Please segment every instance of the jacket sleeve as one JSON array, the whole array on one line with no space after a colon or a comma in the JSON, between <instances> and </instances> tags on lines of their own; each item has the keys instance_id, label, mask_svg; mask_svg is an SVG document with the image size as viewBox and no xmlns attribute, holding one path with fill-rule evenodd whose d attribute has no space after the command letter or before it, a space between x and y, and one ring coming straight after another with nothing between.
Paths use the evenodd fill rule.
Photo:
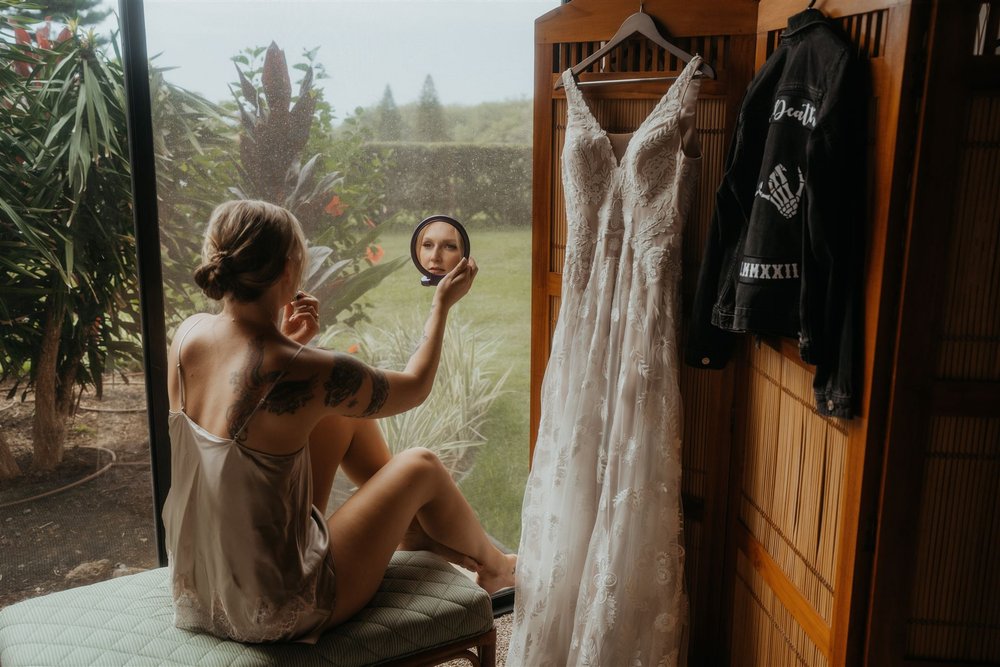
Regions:
<instances>
[{"instance_id":1,"label":"jacket sleeve","mask_svg":"<svg viewBox=\"0 0 1000 667\"><path fill-rule=\"evenodd\" d=\"M712 316L724 278L722 274L724 267L728 266L737 243L740 225L733 221L738 217L745 224L745 220L729 176L739 150L740 129L738 127L730 144L725 166L723 180L716 194L715 206L704 248L691 313L686 329L686 339L684 345L684 360L689 366L706 369L721 369L725 367L732 355L738 335L713 325Z\"/></svg>"},{"instance_id":2,"label":"jacket sleeve","mask_svg":"<svg viewBox=\"0 0 1000 667\"><path fill-rule=\"evenodd\" d=\"M860 351L863 217L865 212L866 152L866 95L860 62L851 51L845 51L841 60L832 64L830 86L807 147L806 219L803 228L802 271L800 302L800 353L803 360L816 366L814 389L818 411L824 415L850 419L856 412L858 365Z\"/></svg>"}]
</instances>

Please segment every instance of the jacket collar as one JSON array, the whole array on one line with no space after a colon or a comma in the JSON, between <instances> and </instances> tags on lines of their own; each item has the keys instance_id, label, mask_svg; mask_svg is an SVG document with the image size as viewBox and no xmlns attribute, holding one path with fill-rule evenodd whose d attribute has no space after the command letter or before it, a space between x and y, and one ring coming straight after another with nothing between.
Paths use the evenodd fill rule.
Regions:
<instances>
[{"instance_id":1,"label":"jacket collar","mask_svg":"<svg viewBox=\"0 0 1000 667\"><path fill-rule=\"evenodd\" d=\"M803 11L790 17L789 16L787 28L782 34L782 39L795 34L801 30L817 23L825 23L826 17L820 10L812 8L808 8Z\"/></svg>"}]
</instances>

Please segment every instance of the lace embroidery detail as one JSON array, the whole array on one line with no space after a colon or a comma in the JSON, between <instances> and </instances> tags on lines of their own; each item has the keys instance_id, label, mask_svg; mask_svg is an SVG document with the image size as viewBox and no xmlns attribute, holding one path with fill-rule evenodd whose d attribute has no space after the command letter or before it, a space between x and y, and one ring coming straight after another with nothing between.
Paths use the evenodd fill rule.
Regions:
<instances>
[{"instance_id":1,"label":"lace embroidery detail","mask_svg":"<svg viewBox=\"0 0 1000 667\"><path fill-rule=\"evenodd\" d=\"M676 338L683 225L694 199L699 162L683 155L680 116L691 108L685 103L699 59L693 59L635 132L620 160L569 73L563 73L567 99L567 121L562 163L568 229L560 314L543 383L539 434L523 504L517 600L507 665L592 665L673 666L683 653L687 606L684 590L680 485L681 419Z\"/></svg>"},{"instance_id":2,"label":"lace embroidery detail","mask_svg":"<svg viewBox=\"0 0 1000 667\"><path fill-rule=\"evenodd\" d=\"M248 625L233 623L233 616L217 592L211 594L211 602L208 609L190 579L176 571L172 554L168 554L168 563L171 569L175 619L175 625L180 628L198 632L204 632L220 637L246 643L270 642L291 639L311 629L300 627L302 620L316 609L316 595L319 570L313 572L303 580L300 594L291 596L282 602L261 598L251 602L254 610Z\"/></svg>"}]
</instances>

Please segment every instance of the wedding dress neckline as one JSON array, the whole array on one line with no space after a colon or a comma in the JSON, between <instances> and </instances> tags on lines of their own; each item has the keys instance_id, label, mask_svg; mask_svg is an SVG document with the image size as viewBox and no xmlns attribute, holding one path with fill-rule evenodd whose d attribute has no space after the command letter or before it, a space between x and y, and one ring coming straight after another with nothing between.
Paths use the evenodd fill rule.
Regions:
<instances>
[{"instance_id":1,"label":"wedding dress neckline","mask_svg":"<svg viewBox=\"0 0 1000 667\"><path fill-rule=\"evenodd\" d=\"M622 169L635 142L635 137L644 131L652 118L658 116L662 109L666 108L670 99L677 96L677 91L686 86L690 79L697 70L702 59L699 55L695 55L688 63L677 77L674 82L658 101L654 107L634 131L623 133L610 133L620 136L630 135L620 158L615 155L614 146L608 132L603 128L584 98L578 86L571 69L567 69L563 74L564 87L567 91L567 103L576 104L589 125L604 139L605 146L610 156L616 170Z\"/></svg>"}]
</instances>

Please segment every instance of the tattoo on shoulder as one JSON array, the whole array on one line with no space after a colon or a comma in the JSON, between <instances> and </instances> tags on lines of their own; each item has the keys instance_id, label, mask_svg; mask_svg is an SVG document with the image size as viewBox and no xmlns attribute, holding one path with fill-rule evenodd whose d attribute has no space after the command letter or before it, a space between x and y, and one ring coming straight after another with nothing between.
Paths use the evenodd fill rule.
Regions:
<instances>
[{"instance_id":1,"label":"tattoo on shoulder","mask_svg":"<svg viewBox=\"0 0 1000 667\"><path fill-rule=\"evenodd\" d=\"M314 397L313 386L317 376L314 374L307 379L282 381L276 384L267 396L264 406L268 411L278 415L285 414L292 414L297 410L305 405Z\"/></svg>"},{"instance_id":2,"label":"tattoo on shoulder","mask_svg":"<svg viewBox=\"0 0 1000 667\"><path fill-rule=\"evenodd\" d=\"M368 406L356 416L367 417L380 411L388 396L388 381L384 374L381 370L370 368L350 357L341 356L336 361L328 378L323 385L325 392L324 401L327 406L338 406L346 401L346 407L353 408L357 406L357 400L356 395L360 389L366 376L370 377L372 387L371 396Z\"/></svg>"}]
</instances>

